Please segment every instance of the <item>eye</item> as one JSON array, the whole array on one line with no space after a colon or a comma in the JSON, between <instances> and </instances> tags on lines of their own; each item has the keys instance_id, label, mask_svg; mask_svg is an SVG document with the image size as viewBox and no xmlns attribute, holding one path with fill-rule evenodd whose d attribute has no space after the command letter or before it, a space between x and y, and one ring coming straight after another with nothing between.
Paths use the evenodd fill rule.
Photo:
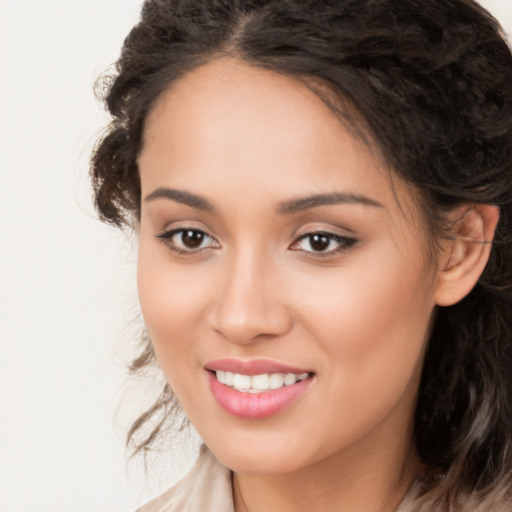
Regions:
<instances>
[{"instance_id":1,"label":"eye","mask_svg":"<svg viewBox=\"0 0 512 512\"><path fill-rule=\"evenodd\" d=\"M325 255L331 255L347 249L356 243L356 239L326 232L315 232L303 235L289 248L292 250L296 250L300 251Z\"/></svg>"},{"instance_id":2,"label":"eye","mask_svg":"<svg viewBox=\"0 0 512 512\"><path fill-rule=\"evenodd\" d=\"M173 250L178 253L192 253L211 248L217 248L221 246L219 244L214 238L203 231L198 229L182 228L178 228L167 231L155 236L167 245Z\"/></svg>"}]
</instances>

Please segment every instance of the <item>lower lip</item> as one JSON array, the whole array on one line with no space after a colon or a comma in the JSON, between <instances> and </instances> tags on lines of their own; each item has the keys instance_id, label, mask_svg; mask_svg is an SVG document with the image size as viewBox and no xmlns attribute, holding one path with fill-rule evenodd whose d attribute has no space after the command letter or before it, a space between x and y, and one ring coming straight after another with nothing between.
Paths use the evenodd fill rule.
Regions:
<instances>
[{"instance_id":1,"label":"lower lip","mask_svg":"<svg viewBox=\"0 0 512 512\"><path fill-rule=\"evenodd\" d=\"M219 404L225 411L234 416L244 419L261 419L275 415L282 411L296 401L299 397L303 395L312 382L312 377L307 378L290 386L284 386L278 389L265 392L257 393L239 392L219 382L212 372L207 371L207 375L211 392Z\"/></svg>"}]
</instances>

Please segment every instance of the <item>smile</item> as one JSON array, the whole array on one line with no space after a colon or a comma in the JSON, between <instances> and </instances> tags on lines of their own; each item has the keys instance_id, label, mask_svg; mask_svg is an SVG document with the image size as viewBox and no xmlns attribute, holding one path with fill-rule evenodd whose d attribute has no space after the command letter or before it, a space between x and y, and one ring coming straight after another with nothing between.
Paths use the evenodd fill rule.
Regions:
<instances>
[{"instance_id":1,"label":"smile","mask_svg":"<svg viewBox=\"0 0 512 512\"><path fill-rule=\"evenodd\" d=\"M244 361L235 359L224 359L208 363L205 367L209 388L214 398L223 410L234 416L244 419L256 420L266 418L279 413L290 406L304 394L315 380L315 374L310 371L271 361L263 360Z\"/></svg>"},{"instance_id":2,"label":"smile","mask_svg":"<svg viewBox=\"0 0 512 512\"><path fill-rule=\"evenodd\" d=\"M239 392L260 393L282 388L284 386L290 386L307 378L310 374L306 372L299 374L289 373L285 374L281 373L261 374L253 376L221 370L217 370L215 373L218 381L223 384L230 387Z\"/></svg>"}]
</instances>

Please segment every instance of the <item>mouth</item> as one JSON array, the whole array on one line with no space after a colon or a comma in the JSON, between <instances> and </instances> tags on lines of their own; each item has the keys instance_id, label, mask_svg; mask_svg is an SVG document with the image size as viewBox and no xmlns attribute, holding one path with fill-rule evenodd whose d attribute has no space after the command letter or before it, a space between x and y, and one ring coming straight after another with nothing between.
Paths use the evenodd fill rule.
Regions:
<instances>
[{"instance_id":1,"label":"mouth","mask_svg":"<svg viewBox=\"0 0 512 512\"><path fill-rule=\"evenodd\" d=\"M252 376L239 373L234 373L229 371L217 370L215 374L216 379L221 383L239 392L256 393L262 393L293 385L306 379L311 375L307 372L298 374L290 373L265 373Z\"/></svg>"},{"instance_id":2,"label":"mouth","mask_svg":"<svg viewBox=\"0 0 512 512\"><path fill-rule=\"evenodd\" d=\"M221 407L230 414L245 419L262 419L276 414L287 408L305 393L314 380L314 373L305 369L296 368L276 362L263 360L245 361L230 359L226 359L208 363L205 368L211 393Z\"/></svg>"}]
</instances>

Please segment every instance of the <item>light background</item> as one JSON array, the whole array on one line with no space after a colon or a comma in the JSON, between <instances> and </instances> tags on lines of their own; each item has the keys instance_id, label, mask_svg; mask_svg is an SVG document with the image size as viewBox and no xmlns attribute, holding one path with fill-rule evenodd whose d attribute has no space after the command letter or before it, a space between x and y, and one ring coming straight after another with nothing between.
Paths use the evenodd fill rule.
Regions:
<instances>
[{"instance_id":1,"label":"light background","mask_svg":"<svg viewBox=\"0 0 512 512\"><path fill-rule=\"evenodd\" d=\"M133 242L94 219L87 178L89 153L96 136L107 120L92 94L94 79L116 59L122 40L137 18L142 0L0 0L0 512L129 512L177 478L193 459L186 451L176 469L158 469L159 477L147 481L141 466L133 465L128 472L123 448L127 414L139 404L133 389L120 414L118 408L125 391L124 366L133 335L125 328L132 323L136 302ZM481 2L500 19L508 32L512 34L512 0L486 0Z\"/></svg>"}]
</instances>

